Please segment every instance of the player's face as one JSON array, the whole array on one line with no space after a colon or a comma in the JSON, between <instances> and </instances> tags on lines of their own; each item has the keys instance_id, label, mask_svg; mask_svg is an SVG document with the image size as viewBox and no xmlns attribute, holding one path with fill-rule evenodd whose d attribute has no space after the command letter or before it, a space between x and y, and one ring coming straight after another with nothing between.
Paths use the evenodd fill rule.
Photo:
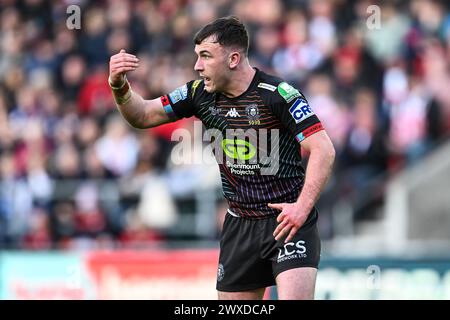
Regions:
<instances>
[{"instance_id":1,"label":"player's face","mask_svg":"<svg viewBox=\"0 0 450 320\"><path fill-rule=\"evenodd\" d=\"M194 68L204 80L205 86L205 90L208 92L214 92L223 90L226 85L228 77L227 76L228 72L227 63L227 52L219 43L215 42L213 37L207 38L201 43L195 46L195 51L198 57Z\"/></svg>"}]
</instances>

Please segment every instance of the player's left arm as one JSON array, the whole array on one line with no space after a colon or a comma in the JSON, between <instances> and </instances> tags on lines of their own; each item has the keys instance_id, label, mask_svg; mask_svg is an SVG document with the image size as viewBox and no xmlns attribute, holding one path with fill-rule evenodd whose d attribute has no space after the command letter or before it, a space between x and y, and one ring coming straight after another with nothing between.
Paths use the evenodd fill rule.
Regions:
<instances>
[{"instance_id":1,"label":"player's left arm","mask_svg":"<svg viewBox=\"0 0 450 320\"><path fill-rule=\"evenodd\" d=\"M310 153L308 164L306 169L305 182L297 202L291 203L270 204L268 206L282 211L277 218L279 224L273 234L277 241L286 235L285 243L289 242L298 230L304 223L313 207L330 176L335 157L335 150L331 141L325 130L321 130L304 139L301 143L301 147Z\"/></svg>"}]
</instances>

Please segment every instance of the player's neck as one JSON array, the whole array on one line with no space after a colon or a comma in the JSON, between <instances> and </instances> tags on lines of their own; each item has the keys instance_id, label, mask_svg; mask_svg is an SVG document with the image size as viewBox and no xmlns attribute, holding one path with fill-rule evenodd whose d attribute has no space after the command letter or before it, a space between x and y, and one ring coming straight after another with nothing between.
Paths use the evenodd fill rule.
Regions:
<instances>
[{"instance_id":1,"label":"player's neck","mask_svg":"<svg viewBox=\"0 0 450 320\"><path fill-rule=\"evenodd\" d=\"M245 64L241 69L234 72L234 78L230 79L229 84L231 85L227 89L222 92L226 97L232 98L237 97L244 93L249 87L257 71L248 64Z\"/></svg>"}]
</instances>

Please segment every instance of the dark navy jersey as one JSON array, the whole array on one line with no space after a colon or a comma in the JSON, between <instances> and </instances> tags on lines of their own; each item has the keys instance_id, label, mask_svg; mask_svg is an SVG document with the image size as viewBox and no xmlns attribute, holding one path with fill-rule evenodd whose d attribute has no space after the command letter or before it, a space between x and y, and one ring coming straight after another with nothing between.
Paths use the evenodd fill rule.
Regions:
<instances>
[{"instance_id":1,"label":"dark navy jersey","mask_svg":"<svg viewBox=\"0 0 450 320\"><path fill-rule=\"evenodd\" d=\"M237 215L256 218L276 214L280 211L268 207L267 203L291 203L296 201L304 181L304 168L302 167L299 143L307 137L323 129L319 120L310 107L304 96L296 89L280 79L256 69L256 73L248 89L238 97L229 98L220 93L209 93L204 90L203 80L191 81L167 95L160 97L166 112L174 119L184 118L195 116L203 122L211 141L220 170L224 196L228 200L230 211Z\"/></svg>"}]
</instances>

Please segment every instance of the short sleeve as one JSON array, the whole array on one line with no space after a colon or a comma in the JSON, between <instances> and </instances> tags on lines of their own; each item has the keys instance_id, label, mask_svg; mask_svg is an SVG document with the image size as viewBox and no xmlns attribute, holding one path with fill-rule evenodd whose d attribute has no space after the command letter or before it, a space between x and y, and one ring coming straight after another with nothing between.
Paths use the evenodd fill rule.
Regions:
<instances>
[{"instance_id":1,"label":"short sleeve","mask_svg":"<svg viewBox=\"0 0 450 320\"><path fill-rule=\"evenodd\" d=\"M295 137L299 143L309 136L323 129L322 124L312 109L305 97L296 89L287 83L282 81L278 86L275 94L279 95L272 106L272 112L277 115L280 121Z\"/></svg>"},{"instance_id":2,"label":"short sleeve","mask_svg":"<svg viewBox=\"0 0 450 320\"><path fill-rule=\"evenodd\" d=\"M197 80L191 81L182 86L177 88L170 93L166 95L161 96L161 101L165 110L169 117L175 119L188 118L195 115L195 105L192 98L194 89L196 84L198 87Z\"/></svg>"}]
</instances>

